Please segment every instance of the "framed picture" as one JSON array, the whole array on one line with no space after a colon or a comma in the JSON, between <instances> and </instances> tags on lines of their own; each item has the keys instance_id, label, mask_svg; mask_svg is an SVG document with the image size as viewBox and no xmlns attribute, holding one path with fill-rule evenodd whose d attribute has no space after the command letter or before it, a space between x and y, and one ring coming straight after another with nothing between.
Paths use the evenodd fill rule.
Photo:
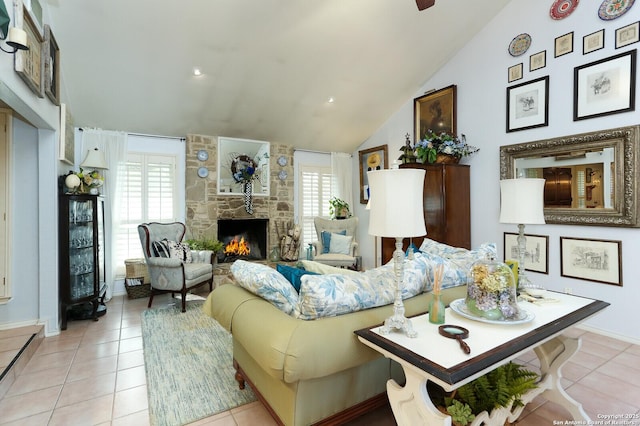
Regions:
<instances>
[{"instance_id":1,"label":"framed picture","mask_svg":"<svg viewBox=\"0 0 640 426\"><path fill-rule=\"evenodd\" d=\"M574 121L623 112L635 110L636 50L627 52L580 66L574 68Z\"/></svg>"},{"instance_id":2,"label":"framed picture","mask_svg":"<svg viewBox=\"0 0 640 426\"><path fill-rule=\"evenodd\" d=\"M51 30L50 26L45 25L44 30L45 34L44 39L44 47L43 51L44 63L44 87L45 93L54 104L59 105L60 101L60 84L59 71L60 67L59 63L60 59L60 54L57 42Z\"/></svg>"},{"instance_id":3,"label":"framed picture","mask_svg":"<svg viewBox=\"0 0 640 426\"><path fill-rule=\"evenodd\" d=\"M508 68L508 82L510 83L514 81L519 80L523 78L523 63L519 63Z\"/></svg>"},{"instance_id":4,"label":"framed picture","mask_svg":"<svg viewBox=\"0 0 640 426\"><path fill-rule=\"evenodd\" d=\"M530 271L548 274L548 258L549 236L525 234L526 239L525 262L525 270ZM508 259L519 260L519 254L517 238L519 234L504 232L504 260Z\"/></svg>"},{"instance_id":5,"label":"framed picture","mask_svg":"<svg viewBox=\"0 0 640 426\"><path fill-rule=\"evenodd\" d=\"M44 64L42 55L43 39L42 35L39 29L36 25L27 8L20 2L18 2L15 10L16 22L16 27L21 28L27 33L27 45L30 50L20 50L14 54L14 68L17 74L21 77L34 93L40 97L44 97L43 82L43 66Z\"/></svg>"},{"instance_id":6,"label":"framed picture","mask_svg":"<svg viewBox=\"0 0 640 426\"><path fill-rule=\"evenodd\" d=\"M60 104L60 129L59 152L59 160L63 161L73 166L75 157L75 148L73 120L70 112L66 104Z\"/></svg>"},{"instance_id":7,"label":"framed picture","mask_svg":"<svg viewBox=\"0 0 640 426\"><path fill-rule=\"evenodd\" d=\"M530 57L529 72L534 71L545 67L546 65L546 50L531 55Z\"/></svg>"},{"instance_id":8,"label":"framed picture","mask_svg":"<svg viewBox=\"0 0 640 426\"><path fill-rule=\"evenodd\" d=\"M602 29L598 31L584 36L583 39L583 54L587 54L604 48L604 36L606 30Z\"/></svg>"},{"instance_id":9,"label":"framed picture","mask_svg":"<svg viewBox=\"0 0 640 426\"><path fill-rule=\"evenodd\" d=\"M548 125L548 99L549 75L541 78L509 87L507 87L507 106L506 131L510 132L540 127Z\"/></svg>"},{"instance_id":10,"label":"framed picture","mask_svg":"<svg viewBox=\"0 0 640 426\"><path fill-rule=\"evenodd\" d=\"M561 276L581 279L615 285L622 286L622 270L621 241L603 240L593 240L578 238L560 237L561 265Z\"/></svg>"},{"instance_id":11,"label":"framed picture","mask_svg":"<svg viewBox=\"0 0 640 426\"><path fill-rule=\"evenodd\" d=\"M563 35L555 38L555 53L554 55L556 58L573 52L573 37L574 33L572 32Z\"/></svg>"},{"instance_id":12,"label":"framed picture","mask_svg":"<svg viewBox=\"0 0 640 426\"><path fill-rule=\"evenodd\" d=\"M443 132L456 135L456 86L452 85L445 88L435 91L430 92L420 97L414 99L414 142L419 141L429 129L437 134Z\"/></svg>"},{"instance_id":13,"label":"framed picture","mask_svg":"<svg viewBox=\"0 0 640 426\"><path fill-rule=\"evenodd\" d=\"M640 26L640 22L636 22L634 23L620 28L615 31L615 48L617 49L637 42L640 40L639 35Z\"/></svg>"},{"instance_id":14,"label":"framed picture","mask_svg":"<svg viewBox=\"0 0 640 426\"><path fill-rule=\"evenodd\" d=\"M369 189L367 171L386 169L388 164L388 146L386 145L376 147L360 151L359 152L360 186L360 204L366 204L369 199Z\"/></svg>"}]
</instances>

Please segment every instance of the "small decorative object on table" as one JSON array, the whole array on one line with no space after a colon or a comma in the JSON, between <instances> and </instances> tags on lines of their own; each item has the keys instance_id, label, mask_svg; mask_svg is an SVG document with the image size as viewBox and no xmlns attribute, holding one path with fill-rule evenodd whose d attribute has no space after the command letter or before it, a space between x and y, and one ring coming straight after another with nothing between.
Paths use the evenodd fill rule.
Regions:
<instances>
[{"instance_id":1,"label":"small decorative object on table","mask_svg":"<svg viewBox=\"0 0 640 426\"><path fill-rule=\"evenodd\" d=\"M460 138L446 133L436 134L430 130L427 131L422 139L416 143L415 151L415 155L419 162L424 163L458 163L462 157L469 156L478 151L479 148L467 144L466 137L463 133Z\"/></svg>"},{"instance_id":2,"label":"small decorative object on table","mask_svg":"<svg viewBox=\"0 0 640 426\"><path fill-rule=\"evenodd\" d=\"M471 269L471 275L467 290L466 305L471 314L491 320L509 320L518 319L521 314L517 303L516 284L510 267L503 263L491 258L475 262Z\"/></svg>"},{"instance_id":3,"label":"small decorative object on table","mask_svg":"<svg viewBox=\"0 0 640 426\"><path fill-rule=\"evenodd\" d=\"M432 298L429 303L429 322L435 324L444 324L445 320L445 307L440 297L440 293L442 281L443 271L443 265L438 265L435 269L434 274L434 278L432 294Z\"/></svg>"}]
</instances>

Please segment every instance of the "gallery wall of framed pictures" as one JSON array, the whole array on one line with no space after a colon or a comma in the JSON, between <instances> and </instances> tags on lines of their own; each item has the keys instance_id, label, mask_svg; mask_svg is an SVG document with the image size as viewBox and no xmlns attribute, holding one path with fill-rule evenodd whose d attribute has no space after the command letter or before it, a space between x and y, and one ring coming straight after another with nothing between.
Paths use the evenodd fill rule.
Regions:
<instances>
[{"instance_id":1,"label":"gallery wall of framed pictures","mask_svg":"<svg viewBox=\"0 0 640 426\"><path fill-rule=\"evenodd\" d=\"M507 105L506 132L520 131L550 125L548 119L549 107L549 76L538 77L534 75L547 67L549 57L551 61L563 61L566 56L578 54L584 56L591 55L605 48L607 40L605 35L614 33L613 47L617 49L628 48L624 51L608 57L585 62L573 68L574 78L573 93L565 94L573 97L573 121L581 120L630 111L635 111L636 69L636 51L632 46L640 41L640 22L615 26L616 19L626 14L632 7L634 2L630 0L603 0L600 5L582 4L576 0L555 0L551 6L549 15L552 20L560 21L570 16L577 7L592 7L600 19L601 26L579 35L575 30L560 32L550 40L549 48L531 53L528 57L528 71L533 79L512 85L507 87ZM524 57L537 34L522 33L515 36L508 47L509 54L515 58ZM526 79L524 61L520 60L507 68L507 84ZM546 78L546 87L542 89L541 82ZM560 90L571 90L568 86ZM553 54L548 56L547 49Z\"/></svg>"}]
</instances>

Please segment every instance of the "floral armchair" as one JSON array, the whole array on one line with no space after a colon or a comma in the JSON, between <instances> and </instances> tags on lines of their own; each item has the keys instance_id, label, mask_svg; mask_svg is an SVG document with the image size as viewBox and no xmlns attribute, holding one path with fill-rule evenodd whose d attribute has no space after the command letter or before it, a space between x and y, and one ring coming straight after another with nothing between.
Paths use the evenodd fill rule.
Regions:
<instances>
[{"instance_id":1,"label":"floral armchair","mask_svg":"<svg viewBox=\"0 0 640 426\"><path fill-rule=\"evenodd\" d=\"M210 251L192 251L186 246L181 243L186 231L185 225L179 222L167 223L142 223L138 227L138 231L151 282L151 294L147 307L151 307L155 294L170 292L173 294L179 292L182 297L182 312L186 312L186 299L188 291L208 283L210 292L213 286L213 267L214 253Z\"/></svg>"}]
</instances>

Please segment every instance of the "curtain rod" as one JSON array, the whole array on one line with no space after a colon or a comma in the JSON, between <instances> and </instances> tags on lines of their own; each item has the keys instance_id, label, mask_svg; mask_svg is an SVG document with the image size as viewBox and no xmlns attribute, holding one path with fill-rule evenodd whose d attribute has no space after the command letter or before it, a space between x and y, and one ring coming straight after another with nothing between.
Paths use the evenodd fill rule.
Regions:
<instances>
[{"instance_id":1,"label":"curtain rod","mask_svg":"<svg viewBox=\"0 0 640 426\"><path fill-rule=\"evenodd\" d=\"M294 148L294 152L300 152L313 153L322 154L326 154L330 155L331 153L332 152L314 150ZM348 154L352 157L353 156L352 154Z\"/></svg>"},{"instance_id":2,"label":"curtain rod","mask_svg":"<svg viewBox=\"0 0 640 426\"><path fill-rule=\"evenodd\" d=\"M165 136L160 135L146 134L130 132L124 132L130 135L137 136L154 138L169 139L177 139L184 142L186 139L185 137ZM81 132L85 130L82 128L78 128Z\"/></svg>"}]
</instances>

